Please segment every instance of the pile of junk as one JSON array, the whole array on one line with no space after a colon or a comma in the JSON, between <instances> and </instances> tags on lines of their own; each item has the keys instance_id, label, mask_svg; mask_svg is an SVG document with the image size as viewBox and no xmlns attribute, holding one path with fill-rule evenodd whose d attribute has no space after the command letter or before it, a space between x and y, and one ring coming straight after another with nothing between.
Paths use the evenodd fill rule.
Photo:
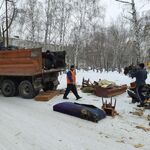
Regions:
<instances>
[{"instance_id":1,"label":"pile of junk","mask_svg":"<svg viewBox=\"0 0 150 150\"><path fill-rule=\"evenodd\" d=\"M106 80L103 80L99 79L99 81L94 81L93 83L88 79L89 80L85 80L83 77L81 90L85 93L92 93L96 95L96 96L103 97L111 97L119 95L125 92L126 92L127 88L127 85L126 84L122 85L118 85L114 82Z\"/></svg>"},{"instance_id":2,"label":"pile of junk","mask_svg":"<svg viewBox=\"0 0 150 150\"><path fill-rule=\"evenodd\" d=\"M119 114L117 112L115 109L116 105L116 99L113 100L113 96L119 95L123 93L127 90L127 85L122 85L120 86L113 82L107 80L103 80L95 81L93 83L89 80L90 79L86 80L83 78L81 90L86 93L92 93L96 95L97 96L102 97L102 107L100 108L90 104L85 104L78 102L80 103L74 102L76 103L70 102L62 102L53 106L53 110L58 112L73 116L83 119L91 121L96 123L100 120L105 118L106 116L110 116L114 117ZM107 99L109 96L110 100Z\"/></svg>"},{"instance_id":3,"label":"pile of junk","mask_svg":"<svg viewBox=\"0 0 150 150\"><path fill-rule=\"evenodd\" d=\"M99 81L94 81L93 83L89 80L91 79L86 80L83 78L82 82L82 86L81 88L82 92L87 93L92 93L97 96L100 97L102 97L102 110L104 110L107 115L110 116L114 117L114 116L118 114L115 109L116 105L116 98L113 103L113 97L121 94L125 92L126 92L127 88L128 88L126 84L122 85L118 85L114 82L106 80L103 80L99 79ZM109 100L106 98L110 98L110 100ZM104 99L105 97L106 99Z\"/></svg>"}]
</instances>

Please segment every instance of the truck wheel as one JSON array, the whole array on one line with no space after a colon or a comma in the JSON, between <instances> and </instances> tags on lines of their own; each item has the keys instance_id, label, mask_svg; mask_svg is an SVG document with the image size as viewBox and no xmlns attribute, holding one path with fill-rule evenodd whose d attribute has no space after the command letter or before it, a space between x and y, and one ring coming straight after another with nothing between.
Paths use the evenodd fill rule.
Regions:
<instances>
[{"instance_id":1,"label":"truck wheel","mask_svg":"<svg viewBox=\"0 0 150 150\"><path fill-rule=\"evenodd\" d=\"M34 88L31 82L27 80L23 81L19 84L19 95L23 98L30 99L34 97L36 95L35 92Z\"/></svg>"},{"instance_id":2,"label":"truck wheel","mask_svg":"<svg viewBox=\"0 0 150 150\"><path fill-rule=\"evenodd\" d=\"M2 83L1 90L2 94L6 97L11 97L15 95L16 91L16 87L15 83L11 80L4 80Z\"/></svg>"}]
</instances>

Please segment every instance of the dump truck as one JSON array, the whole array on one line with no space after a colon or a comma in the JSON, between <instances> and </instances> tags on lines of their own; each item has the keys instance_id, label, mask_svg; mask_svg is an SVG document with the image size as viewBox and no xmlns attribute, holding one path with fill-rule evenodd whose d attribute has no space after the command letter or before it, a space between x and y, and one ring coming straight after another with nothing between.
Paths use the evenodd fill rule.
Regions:
<instances>
[{"instance_id":1,"label":"dump truck","mask_svg":"<svg viewBox=\"0 0 150 150\"><path fill-rule=\"evenodd\" d=\"M48 50L46 52L42 52L42 48L35 48L33 49L24 49L8 50L4 50L0 51L0 88L1 92L5 97L20 96L20 97L29 99L35 97L39 92L41 90L47 91L48 90L55 90L59 84L58 79L59 72L63 71L65 68L65 51L62 51L52 52Z\"/></svg>"}]
</instances>

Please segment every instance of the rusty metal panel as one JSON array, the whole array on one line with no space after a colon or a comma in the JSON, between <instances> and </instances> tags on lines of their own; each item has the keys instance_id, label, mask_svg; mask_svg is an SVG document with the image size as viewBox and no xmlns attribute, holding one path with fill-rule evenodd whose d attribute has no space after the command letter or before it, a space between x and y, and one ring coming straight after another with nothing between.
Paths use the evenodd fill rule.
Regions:
<instances>
[{"instance_id":1,"label":"rusty metal panel","mask_svg":"<svg viewBox=\"0 0 150 150\"><path fill-rule=\"evenodd\" d=\"M30 50L28 49L20 49L18 50L8 50L0 51L0 59L16 58L25 57L30 57L31 55L31 48Z\"/></svg>"},{"instance_id":2,"label":"rusty metal panel","mask_svg":"<svg viewBox=\"0 0 150 150\"><path fill-rule=\"evenodd\" d=\"M0 75L11 75L16 76L23 75L21 76L28 75L35 75L41 73L42 73L42 50L40 49L22 49L24 50L19 50L5 51L1 51L0 54ZM36 50L36 54L35 52Z\"/></svg>"}]
</instances>

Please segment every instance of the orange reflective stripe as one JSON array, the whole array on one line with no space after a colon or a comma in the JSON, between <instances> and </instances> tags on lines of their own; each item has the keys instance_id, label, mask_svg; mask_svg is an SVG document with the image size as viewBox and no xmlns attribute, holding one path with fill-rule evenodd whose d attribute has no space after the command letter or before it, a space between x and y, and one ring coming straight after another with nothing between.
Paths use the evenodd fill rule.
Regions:
<instances>
[{"instance_id":1,"label":"orange reflective stripe","mask_svg":"<svg viewBox=\"0 0 150 150\"><path fill-rule=\"evenodd\" d=\"M68 78L67 76L67 84L70 84L71 83L69 79Z\"/></svg>"},{"instance_id":2,"label":"orange reflective stripe","mask_svg":"<svg viewBox=\"0 0 150 150\"><path fill-rule=\"evenodd\" d=\"M76 76L75 71L71 71L72 79L75 84L76 82ZM67 84L71 84L72 83L69 79L67 75L67 77Z\"/></svg>"},{"instance_id":3,"label":"orange reflective stripe","mask_svg":"<svg viewBox=\"0 0 150 150\"><path fill-rule=\"evenodd\" d=\"M72 71L72 78L74 83L76 83L76 76L75 71Z\"/></svg>"}]
</instances>

